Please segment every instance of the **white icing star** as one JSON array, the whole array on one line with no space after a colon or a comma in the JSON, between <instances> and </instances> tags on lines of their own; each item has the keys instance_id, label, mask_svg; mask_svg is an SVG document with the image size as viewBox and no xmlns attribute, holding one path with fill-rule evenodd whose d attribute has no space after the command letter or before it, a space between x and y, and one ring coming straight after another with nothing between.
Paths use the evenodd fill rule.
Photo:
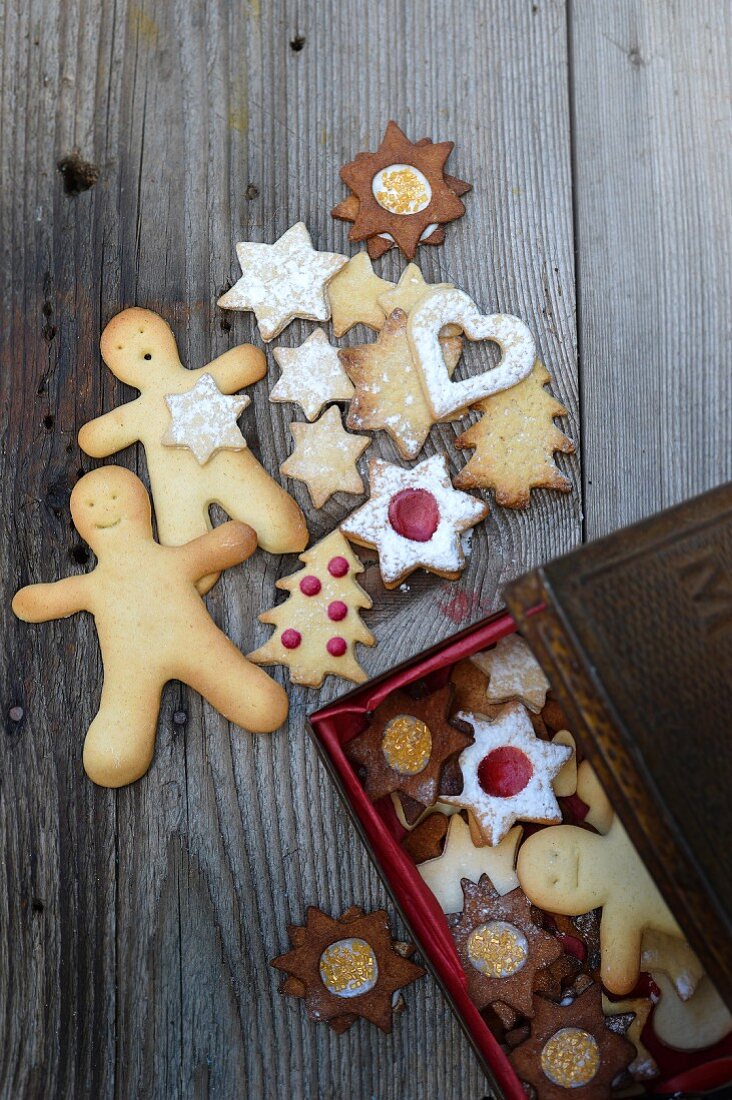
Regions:
<instances>
[{"instance_id":1,"label":"white icing star","mask_svg":"<svg viewBox=\"0 0 732 1100\"><path fill-rule=\"evenodd\" d=\"M247 395L233 396L223 395L210 374L204 373L189 391L181 394L169 394L164 397L171 414L171 422L162 440L163 445L189 448L200 465L204 465L215 452L224 449L240 451L246 449L247 444L237 424L237 418L250 403L250 399Z\"/></svg>"},{"instance_id":2,"label":"white icing star","mask_svg":"<svg viewBox=\"0 0 732 1100\"><path fill-rule=\"evenodd\" d=\"M486 843L493 846L498 844L517 820L537 822L549 824L561 821L561 812L551 782L572 753L571 747L546 742L537 738L527 711L520 703L509 703L493 721L473 713L461 712L455 716L472 726L475 741L460 754L459 761L464 783L461 795L440 795L442 801L468 810ZM521 753L528 763L525 785L514 794L487 793L480 781L480 764L496 750L506 748L517 750L514 759Z\"/></svg>"},{"instance_id":3,"label":"white icing star","mask_svg":"<svg viewBox=\"0 0 732 1100\"><path fill-rule=\"evenodd\" d=\"M444 575L456 575L465 567L465 558L459 534L483 518L489 510L484 503L469 494L453 489L446 459L443 455L434 455L409 470L375 458L369 464L371 498L342 523L341 530L355 542L378 549L381 575L386 586L393 587L418 566ZM413 503L410 519L422 524L421 539L406 537L394 527L395 515L392 508L395 499L409 496Z\"/></svg>"},{"instance_id":4,"label":"white icing star","mask_svg":"<svg viewBox=\"0 0 732 1100\"><path fill-rule=\"evenodd\" d=\"M450 818L444 849L441 855L418 865L418 871L445 914L462 911L464 900L461 881L464 877L477 884L483 874L488 875L497 892L502 896L519 886L519 881L515 869L518 845L524 831L519 825L512 829L499 845L492 847L476 847L471 838L469 827L458 814Z\"/></svg>"},{"instance_id":5,"label":"white icing star","mask_svg":"<svg viewBox=\"0 0 732 1100\"><path fill-rule=\"evenodd\" d=\"M235 285L217 301L222 308L255 312L263 341L273 340L295 317L326 322L330 316L330 306L326 292L326 284L347 262L347 256L314 250L305 224L299 221L272 245L252 242L241 242L235 247L243 275Z\"/></svg>"},{"instance_id":6,"label":"white icing star","mask_svg":"<svg viewBox=\"0 0 732 1100\"><path fill-rule=\"evenodd\" d=\"M513 634L501 639L493 649L474 655L471 660L489 679L486 695L489 702L498 703L517 698L537 714L545 704L549 683L541 667L525 641L517 635Z\"/></svg>"},{"instance_id":7,"label":"white icing star","mask_svg":"<svg viewBox=\"0 0 732 1100\"><path fill-rule=\"evenodd\" d=\"M336 348L331 346L323 330L317 328L303 344L295 348L277 347L273 353L282 374L270 393L270 402L292 402L301 405L309 421L314 421L325 404L332 401L349 400L353 396L354 388L341 365Z\"/></svg>"}]
</instances>

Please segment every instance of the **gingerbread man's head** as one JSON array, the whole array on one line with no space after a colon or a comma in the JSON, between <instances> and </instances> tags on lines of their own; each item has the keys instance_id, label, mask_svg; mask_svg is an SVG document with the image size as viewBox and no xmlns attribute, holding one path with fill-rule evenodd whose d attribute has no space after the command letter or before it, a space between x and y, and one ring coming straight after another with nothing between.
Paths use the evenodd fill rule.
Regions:
<instances>
[{"instance_id":1,"label":"gingerbread man's head","mask_svg":"<svg viewBox=\"0 0 732 1100\"><path fill-rule=\"evenodd\" d=\"M119 544L119 535L145 537L152 537L150 499L142 483L131 471L114 465L109 465L92 471L79 480L71 494L70 503L72 517L77 530L98 557L112 545Z\"/></svg>"},{"instance_id":2,"label":"gingerbread man's head","mask_svg":"<svg viewBox=\"0 0 732 1100\"><path fill-rule=\"evenodd\" d=\"M605 839L576 826L562 825L544 829L531 836L522 847L519 853L517 871L522 888L533 903L556 913L574 915L587 912L604 903L604 889L600 848Z\"/></svg>"},{"instance_id":3,"label":"gingerbread man's head","mask_svg":"<svg viewBox=\"0 0 732 1100\"><path fill-rule=\"evenodd\" d=\"M134 307L125 310L113 318L105 328L100 343L103 359L116 377L142 391L150 385L160 382L166 374L173 373L182 367L179 357L175 338L168 324L159 316L151 311Z\"/></svg>"}]
</instances>

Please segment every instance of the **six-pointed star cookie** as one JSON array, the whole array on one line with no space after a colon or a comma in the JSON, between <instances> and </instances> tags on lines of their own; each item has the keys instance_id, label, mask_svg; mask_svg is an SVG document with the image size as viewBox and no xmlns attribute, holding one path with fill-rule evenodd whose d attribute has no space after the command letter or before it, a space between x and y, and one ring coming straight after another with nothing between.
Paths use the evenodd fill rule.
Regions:
<instances>
[{"instance_id":1,"label":"six-pointed star cookie","mask_svg":"<svg viewBox=\"0 0 732 1100\"><path fill-rule=\"evenodd\" d=\"M460 756L459 761L464 781L462 793L458 795L442 795L441 800L468 810L471 820L484 843L492 846L498 844L517 820L538 822L547 824L561 822L562 816L551 782L571 754L570 746L550 744L536 738L527 710L519 702L506 705L493 721L475 714L460 712L455 718L465 721L473 729L475 740Z\"/></svg>"},{"instance_id":2,"label":"six-pointed star cookie","mask_svg":"<svg viewBox=\"0 0 732 1100\"><path fill-rule=\"evenodd\" d=\"M334 278L327 288L332 311L332 321L336 337L341 337L357 324L362 323L375 330L381 329L385 319L383 310L378 301L379 296L389 289L395 287L393 283L383 279L374 273L371 261L366 251L359 251Z\"/></svg>"},{"instance_id":3,"label":"six-pointed star cookie","mask_svg":"<svg viewBox=\"0 0 732 1100\"><path fill-rule=\"evenodd\" d=\"M473 844L468 826L457 813L451 817L444 849L440 856L421 864L418 869L422 877L445 913L459 912L463 905L462 880L478 882L483 875L487 875L498 893L502 895L517 888L519 883L515 868L518 845L523 833L522 827L518 825L511 829L504 839L494 847L477 847Z\"/></svg>"},{"instance_id":4,"label":"six-pointed star cookie","mask_svg":"<svg viewBox=\"0 0 732 1100\"><path fill-rule=\"evenodd\" d=\"M451 704L452 686L448 686L417 699L400 690L395 691L377 707L366 730L348 743L345 755L365 769L364 787L369 798L375 801L394 791L401 791L426 806L431 806L436 800L443 767L446 760L470 744L470 737L449 724L446 717Z\"/></svg>"},{"instance_id":5,"label":"six-pointed star cookie","mask_svg":"<svg viewBox=\"0 0 732 1100\"><path fill-rule=\"evenodd\" d=\"M408 470L375 458L369 464L371 495L367 503L350 515L341 525L342 532L356 544L378 549L381 575L386 588L393 588L412 572L420 567L450 579L455 579L466 565L460 534L484 518L489 510L484 502L453 488L445 456L434 455Z\"/></svg>"},{"instance_id":6,"label":"six-pointed star cookie","mask_svg":"<svg viewBox=\"0 0 732 1100\"><path fill-rule=\"evenodd\" d=\"M361 494L364 490L363 482L356 467L356 462L360 455L371 443L370 437L350 434L343 429L340 412L336 406L331 406L315 424L294 422L289 426L296 445L293 452L280 467L281 473L305 482L315 507L320 509L334 492Z\"/></svg>"},{"instance_id":7,"label":"six-pointed star cookie","mask_svg":"<svg viewBox=\"0 0 732 1100\"><path fill-rule=\"evenodd\" d=\"M556 961L562 954L561 941L540 927L535 921L529 900L519 888L500 897L486 875L476 884L463 879L464 904L461 912L448 916L448 923L468 984L468 995L480 1010L498 1001L528 1017L534 1016L532 992L536 974Z\"/></svg>"},{"instance_id":8,"label":"six-pointed star cookie","mask_svg":"<svg viewBox=\"0 0 732 1100\"><path fill-rule=\"evenodd\" d=\"M201 375L194 386L184 394L166 394L165 400L171 415L171 421L161 443L167 446L188 447L200 465L204 465L213 454L220 450L245 450L247 444L237 424L237 418L250 403L250 399L247 395L231 396L222 394L211 375L207 373Z\"/></svg>"},{"instance_id":9,"label":"six-pointed star cookie","mask_svg":"<svg viewBox=\"0 0 732 1100\"><path fill-rule=\"evenodd\" d=\"M349 400L355 391L340 363L337 349L330 345L323 329L317 329L297 348L277 347L273 353L282 373L270 394L270 401L276 403L290 402L300 404L310 422L315 420L324 405L332 401Z\"/></svg>"},{"instance_id":10,"label":"six-pointed star cookie","mask_svg":"<svg viewBox=\"0 0 732 1100\"><path fill-rule=\"evenodd\" d=\"M502 639L491 649L473 656L472 661L489 677L486 695L488 702L497 703L518 699L535 713L539 713L544 705L550 685L541 667L524 640L514 633Z\"/></svg>"},{"instance_id":11,"label":"six-pointed star cookie","mask_svg":"<svg viewBox=\"0 0 732 1100\"><path fill-rule=\"evenodd\" d=\"M274 338L296 317L325 322L331 315L325 286L347 262L347 256L314 250L307 227L301 222L293 226L273 245L251 242L238 242L236 249L243 277L218 300L218 305L226 309L255 312L262 338L266 342Z\"/></svg>"}]
</instances>

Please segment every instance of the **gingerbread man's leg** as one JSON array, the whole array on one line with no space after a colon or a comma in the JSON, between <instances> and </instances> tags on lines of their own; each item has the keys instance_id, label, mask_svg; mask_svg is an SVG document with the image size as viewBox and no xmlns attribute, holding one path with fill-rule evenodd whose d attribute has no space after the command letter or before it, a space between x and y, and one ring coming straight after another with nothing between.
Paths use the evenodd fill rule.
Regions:
<instances>
[{"instance_id":1,"label":"gingerbread man's leg","mask_svg":"<svg viewBox=\"0 0 732 1100\"><path fill-rule=\"evenodd\" d=\"M247 523L256 530L259 546L268 552L277 554L298 552L304 549L308 541L308 533L304 517L297 503L270 476L249 449L241 452L223 452L216 456L216 468L212 468L210 484L211 499L219 503L231 518Z\"/></svg>"},{"instance_id":2,"label":"gingerbread man's leg","mask_svg":"<svg viewBox=\"0 0 732 1100\"><path fill-rule=\"evenodd\" d=\"M228 638L212 623L209 631L197 638L195 650L178 670L178 677L202 695L210 704L230 721L252 732L265 733L274 731L284 722L288 711L288 700L284 689L261 669L251 664Z\"/></svg>"},{"instance_id":3,"label":"gingerbread man's leg","mask_svg":"<svg viewBox=\"0 0 732 1100\"><path fill-rule=\"evenodd\" d=\"M607 901L603 907L600 926L601 972L602 982L611 993L622 995L631 992L638 980L640 967L642 929L634 919L632 900L623 895L619 901Z\"/></svg>"},{"instance_id":4,"label":"gingerbread man's leg","mask_svg":"<svg viewBox=\"0 0 732 1100\"><path fill-rule=\"evenodd\" d=\"M116 667L116 663L106 662L104 680L99 710L86 735L83 757L84 767L90 778L100 786L119 787L131 783L142 776L148 770L154 751L161 694L164 683L164 676L151 666L137 666L133 663Z\"/></svg>"}]
</instances>

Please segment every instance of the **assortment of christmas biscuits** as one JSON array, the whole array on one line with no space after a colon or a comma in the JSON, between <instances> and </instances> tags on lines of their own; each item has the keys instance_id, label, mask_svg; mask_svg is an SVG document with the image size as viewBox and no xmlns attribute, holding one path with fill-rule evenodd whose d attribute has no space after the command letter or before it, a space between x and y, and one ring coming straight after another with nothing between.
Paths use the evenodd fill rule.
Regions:
<instances>
[{"instance_id":1,"label":"assortment of christmas biscuits","mask_svg":"<svg viewBox=\"0 0 732 1100\"><path fill-rule=\"evenodd\" d=\"M489 648L448 668L450 681L437 688L420 681L393 691L365 718L365 727L345 743L345 753L373 802L444 914L470 997L522 1080L539 1100L554 1100L569 1094L594 1100L617 1094L628 1095L659 1076L665 1053L706 1049L732 1032L732 1020L639 858L587 760L578 760L575 743L541 668L522 637L511 633Z\"/></svg>"}]
</instances>

